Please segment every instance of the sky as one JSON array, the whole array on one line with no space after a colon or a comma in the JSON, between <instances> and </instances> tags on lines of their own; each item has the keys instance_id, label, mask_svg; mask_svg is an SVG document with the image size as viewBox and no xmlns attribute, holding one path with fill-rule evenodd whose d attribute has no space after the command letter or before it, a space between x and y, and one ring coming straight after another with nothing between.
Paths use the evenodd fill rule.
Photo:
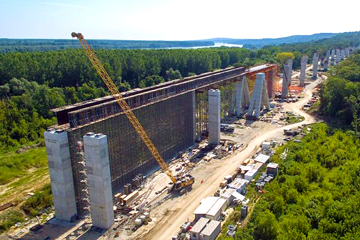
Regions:
<instances>
[{"instance_id":1,"label":"sky","mask_svg":"<svg viewBox=\"0 0 360 240\"><path fill-rule=\"evenodd\" d=\"M81 32L88 39L150 40L196 40L220 37L233 38L275 38L296 35L305 35L317 33L336 33L360 30L358 14L360 2L355 0L343 0L339 1L329 0L193 0L73 0L0 0L0 38L30 38L53 39L71 39L71 32Z\"/></svg>"}]
</instances>

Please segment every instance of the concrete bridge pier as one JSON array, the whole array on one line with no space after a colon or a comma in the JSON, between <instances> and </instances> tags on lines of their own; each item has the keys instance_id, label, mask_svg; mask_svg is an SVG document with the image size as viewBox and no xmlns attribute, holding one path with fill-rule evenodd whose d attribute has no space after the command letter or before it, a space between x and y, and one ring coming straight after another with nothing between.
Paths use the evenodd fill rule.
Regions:
<instances>
[{"instance_id":1,"label":"concrete bridge pier","mask_svg":"<svg viewBox=\"0 0 360 240\"><path fill-rule=\"evenodd\" d=\"M344 60L346 56L345 55L345 51L346 50L342 49L340 55L341 55L340 59L343 60Z\"/></svg>"},{"instance_id":2,"label":"concrete bridge pier","mask_svg":"<svg viewBox=\"0 0 360 240\"><path fill-rule=\"evenodd\" d=\"M249 90L246 77L244 76L240 81L235 83L235 108L236 116L238 117L244 113L246 108L248 107L250 99Z\"/></svg>"},{"instance_id":3,"label":"concrete bridge pier","mask_svg":"<svg viewBox=\"0 0 360 240\"><path fill-rule=\"evenodd\" d=\"M308 60L308 57L304 55L305 56L302 56L301 62L300 79L300 86L303 87L305 86L306 72L306 68Z\"/></svg>"},{"instance_id":4,"label":"concrete bridge pier","mask_svg":"<svg viewBox=\"0 0 360 240\"><path fill-rule=\"evenodd\" d=\"M317 79L318 66L319 56L317 52L315 54L314 52L313 59L313 74L312 79L315 79L313 80Z\"/></svg>"},{"instance_id":5,"label":"concrete bridge pier","mask_svg":"<svg viewBox=\"0 0 360 240\"><path fill-rule=\"evenodd\" d=\"M111 184L110 169L108 146L107 136L102 134L87 133L83 138L84 142L84 148L89 186L89 191L91 210L92 221L94 226L101 228L108 229L114 222L113 201L113 197Z\"/></svg>"},{"instance_id":6,"label":"concrete bridge pier","mask_svg":"<svg viewBox=\"0 0 360 240\"><path fill-rule=\"evenodd\" d=\"M73 176L70 158L70 153L68 139L68 133L62 130L56 130L50 129L44 132L45 142L47 154L51 184L52 192L54 201L55 213L55 217L60 220L71 221L73 217L77 214Z\"/></svg>"},{"instance_id":7,"label":"concrete bridge pier","mask_svg":"<svg viewBox=\"0 0 360 240\"><path fill-rule=\"evenodd\" d=\"M208 110L209 120L208 124L209 138L209 144L218 145L220 142L220 127L221 99L221 94L220 90L216 89L217 90L211 89L208 92L208 100L209 106Z\"/></svg>"},{"instance_id":8,"label":"concrete bridge pier","mask_svg":"<svg viewBox=\"0 0 360 240\"><path fill-rule=\"evenodd\" d=\"M338 49L336 49L336 65L338 65L340 61L341 56L340 55L340 50Z\"/></svg>"},{"instance_id":9,"label":"concrete bridge pier","mask_svg":"<svg viewBox=\"0 0 360 240\"><path fill-rule=\"evenodd\" d=\"M328 69L329 60L330 56L330 50L328 50L325 57L324 64L324 70L327 71Z\"/></svg>"},{"instance_id":10,"label":"concrete bridge pier","mask_svg":"<svg viewBox=\"0 0 360 240\"><path fill-rule=\"evenodd\" d=\"M257 118L260 116L260 113L263 107L267 108L265 109L270 109L270 104L268 95L266 82L265 77L265 73L259 73L256 75L256 79L255 84L250 102L250 104L247 115L249 116L253 116Z\"/></svg>"},{"instance_id":11,"label":"concrete bridge pier","mask_svg":"<svg viewBox=\"0 0 360 240\"><path fill-rule=\"evenodd\" d=\"M335 64L335 51L333 48L331 51L331 66L334 66Z\"/></svg>"},{"instance_id":12,"label":"concrete bridge pier","mask_svg":"<svg viewBox=\"0 0 360 240\"><path fill-rule=\"evenodd\" d=\"M288 65L284 65L283 74L282 91L282 99L283 99L287 98L288 92L288 86L290 67Z\"/></svg>"},{"instance_id":13,"label":"concrete bridge pier","mask_svg":"<svg viewBox=\"0 0 360 240\"><path fill-rule=\"evenodd\" d=\"M288 72L288 76L290 76L288 79L288 86L292 85L291 84L292 69L293 67L293 61L292 59L288 59L287 61L287 65L289 66Z\"/></svg>"}]
</instances>

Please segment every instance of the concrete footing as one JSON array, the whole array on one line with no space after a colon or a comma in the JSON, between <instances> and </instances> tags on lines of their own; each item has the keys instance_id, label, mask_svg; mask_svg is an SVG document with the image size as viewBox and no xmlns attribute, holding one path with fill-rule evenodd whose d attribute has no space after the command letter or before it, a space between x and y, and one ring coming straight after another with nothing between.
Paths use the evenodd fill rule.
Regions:
<instances>
[{"instance_id":1,"label":"concrete footing","mask_svg":"<svg viewBox=\"0 0 360 240\"><path fill-rule=\"evenodd\" d=\"M89 185L89 191L91 210L92 221L94 226L101 228L108 229L114 222L113 201L113 197L111 185L110 169L108 147L107 136L102 134L87 133L84 137L84 147L87 173Z\"/></svg>"},{"instance_id":2,"label":"concrete footing","mask_svg":"<svg viewBox=\"0 0 360 240\"><path fill-rule=\"evenodd\" d=\"M60 130L48 130L44 132L44 133L48 162L51 181L52 193L54 201L55 213L55 217L60 220L71 221L73 217L77 214L75 195L73 180L73 175L71 166L69 146L67 132Z\"/></svg>"},{"instance_id":3,"label":"concrete footing","mask_svg":"<svg viewBox=\"0 0 360 240\"><path fill-rule=\"evenodd\" d=\"M208 124L209 138L209 144L218 145L220 142L220 114L221 94L220 90L214 90L212 89L208 91L208 96L209 106L208 110L209 120Z\"/></svg>"},{"instance_id":4,"label":"concrete footing","mask_svg":"<svg viewBox=\"0 0 360 240\"><path fill-rule=\"evenodd\" d=\"M264 73L258 73L256 77L255 83L252 96L250 102L250 104L247 115L249 116L253 116L257 118L260 116L260 113L263 107L270 109L269 97L268 96L267 87Z\"/></svg>"}]
</instances>

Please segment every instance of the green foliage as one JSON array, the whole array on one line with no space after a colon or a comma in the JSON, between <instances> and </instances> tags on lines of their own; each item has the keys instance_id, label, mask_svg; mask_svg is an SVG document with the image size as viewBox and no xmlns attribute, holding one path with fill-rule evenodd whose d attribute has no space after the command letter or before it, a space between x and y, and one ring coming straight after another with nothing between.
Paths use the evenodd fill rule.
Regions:
<instances>
[{"instance_id":1,"label":"green foliage","mask_svg":"<svg viewBox=\"0 0 360 240\"><path fill-rule=\"evenodd\" d=\"M260 239L267 240L276 239L276 238L278 234L278 227L279 229L278 223L275 217L275 215L268 210L267 210L260 215L262 216L258 216L255 221L254 234L254 238L256 239Z\"/></svg>"},{"instance_id":2,"label":"green foliage","mask_svg":"<svg viewBox=\"0 0 360 240\"><path fill-rule=\"evenodd\" d=\"M279 163L279 172L275 180L266 186L263 198L257 203L250 221L245 229L238 232L239 239L355 239L360 233L360 210L359 206L360 188L360 182L359 178L360 168L359 158L360 154L360 141L351 135L339 130L332 129L324 124L316 124L311 126L312 130L302 139L300 143L290 142L278 149L272 160ZM288 148L286 159L282 160L279 156Z\"/></svg>"},{"instance_id":3,"label":"green foliage","mask_svg":"<svg viewBox=\"0 0 360 240\"><path fill-rule=\"evenodd\" d=\"M21 206L21 208L26 214L34 217L35 216L39 215L40 213L39 211L47 208L52 206L53 204L53 198L51 194L51 185L47 184L40 190L36 192L35 192L34 196L32 196L25 201Z\"/></svg>"},{"instance_id":4,"label":"green foliage","mask_svg":"<svg viewBox=\"0 0 360 240\"><path fill-rule=\"evenodd\" d=\"M279 46L281 52L282 51L289 52L293 52L297 51L308 56L312 57L314 52L318 51L321 57L325 57L326 53L328 49L342 49L346 47L355 47L360 45L360 32L349 32L345 33L341 33L334 36L334 35L328 38L319 39L315 39L312 41L291 43L289 44L283 44Z\"/></svg>"},{"instance_id":5,"label":"green foliage","mask_svg":"<svg viewBox=\"0 0 360 240\"><path fill-rule=\"evenodd\" d=\"M47 166L46 150L43 146L42 148L34 148L22 153L17 153L13 150L14 151L4 151L0 152L0 185L5 184L9 182L15 178L25 175L29 169L33 167L38 168Z\"/></svg>"},{"instance_id":6,"label":"green foliage","mask_svg":"<svg viewBox=\"0 0 360 240\"><path fill-rule=\"evenodd\" d=\"M150 41L128 40L88 40L88 43L95 49L123 49L146 48L170 48L205 46L213 46L215 42L209 41ZM17 51L21 52L26 51L50 51L66 49L71 48L81 48L80 44L77 40L55 39L0 39L0 52L4 52Z\"/></svg>"},{"instance_id":7,"label":"green foliage","mask_svg":"<svg viewBox=\"0 0 360 240\"><path fill-rule=\"evenodd\" d=\"M182 78L181 73L180 74L179 70L175 70L175 71L171 68L168 70L166 70L166 79L169 80L179 79Z\"/></svg>"},{"instance_id":8,"label":"green foliage","mask_svg":"<svg viewBox=\"0 0 360 240\"><path fill-rule=\"evenodd\" d=\"M336 117L341 120L346 124L351 125L357 134L360 129L359 121L360 113L360 54L353 54L347 59L343 61L338 65L334 69L326 84L321 88L321 99L320 110L324 115Z\"/></svg>"},{"instance_id":9,"label":"green foliage","mask_svg":"<svg viewBox=\"0 0 360 240\"><path fill-rule=\"evenodd\" d=\"M51 109L107 95L106 87L80 49L68 49L62 51L40 52L10 52L6 54L0 54L0 149L13 147L41 139L44 130L49 126L55 123ZM97 50L96 52L110 76L121 91L125 91L138 87L142 88L155 85L166 81L202 73L221 68L225 68L231 65L245 65L249 66L263 62L274 62L274 54L278 51L274 48L265 49L253 52L245 49L233 48L215 48L213 49L205 49L187 50L181 49L171 50L167 49L157 50Z\"/></svg>"},{"instance_id":10,"label":"green foliage","mask_svg":"<svg viewBox=\"0 0 360 240\"><path fill-rule=\"evenodd\" d=\"M6 214L6 215L1 218L0 219L0 233L7 231L10 227L14 225L18 222L20 222L24 221L23 214L19 211L11 211Z\"/></svg>"},{"instance_id":11,"label":"green foliage","mask_svg":"<svg viewBox=\"0 0 360 240\"><path fill-rule=\"evenodd\" d=\"M286 63L288 59L293 59L291 60L295 59L295 55L293 53L289 52L281 52L277 54L276 57L278 61L282 64L286 64Z\"/></svg>"}]
</instances>

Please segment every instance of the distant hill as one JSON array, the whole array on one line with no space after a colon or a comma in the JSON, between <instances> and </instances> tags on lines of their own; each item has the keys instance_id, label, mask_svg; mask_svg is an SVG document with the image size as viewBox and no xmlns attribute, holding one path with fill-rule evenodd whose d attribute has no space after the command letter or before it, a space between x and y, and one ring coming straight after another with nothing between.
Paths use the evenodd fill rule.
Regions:
<instances>
[{"instance_id":1,"label":"distant hill","mask_svg":"<svg viewBox=\"0 0 360 240\"><path fill-rule=\"evenodd\" d=\"M199 47L200 46L213 46L215 42L211 41L158 41L124 40L93 40L89 39L88 42L94 49L147 49L170 48ZM81 48L80 44L77 40L73 39L10 39L2 38L0 41L0 53L4 53L12 51L44 51L59 50L71 48Z\"/></svg>"},{"instance_id":2,"label":"distant hill","mask_svg":"<svg viewBox=\"0 0 360 240\"><path fill-rule=\"evenodd\" d=\"M281 51L288 51L292 52L297 51L304 54L308 55L309 57L313 56L313 52L319 52L321 57L324 57L328 49L342 49L348 47L356 47L360 46L360 31L355 32L348 32L340 33L330 38L326 38L312 41L308 42L302 42L282 44L279 47Z\"/></svg>"},{"instance_id":3,"label":"distant hill","mask_svg":"<svg viewBox=\"0 0 360 240\"><path fill-rule=\"evenodd\" d=\"M307 35L297 35L286 37L278 38L274 38L252 39L243 39L221 38L217 38L207 39L204 41L212 41L216 43L240 44L248 48L262 48L263 46L270 45L278 45L286 43L291 43L306 42L333 37L337 35L336 33L317 33L319 34Z\"/></svg>"}]
</instances>

